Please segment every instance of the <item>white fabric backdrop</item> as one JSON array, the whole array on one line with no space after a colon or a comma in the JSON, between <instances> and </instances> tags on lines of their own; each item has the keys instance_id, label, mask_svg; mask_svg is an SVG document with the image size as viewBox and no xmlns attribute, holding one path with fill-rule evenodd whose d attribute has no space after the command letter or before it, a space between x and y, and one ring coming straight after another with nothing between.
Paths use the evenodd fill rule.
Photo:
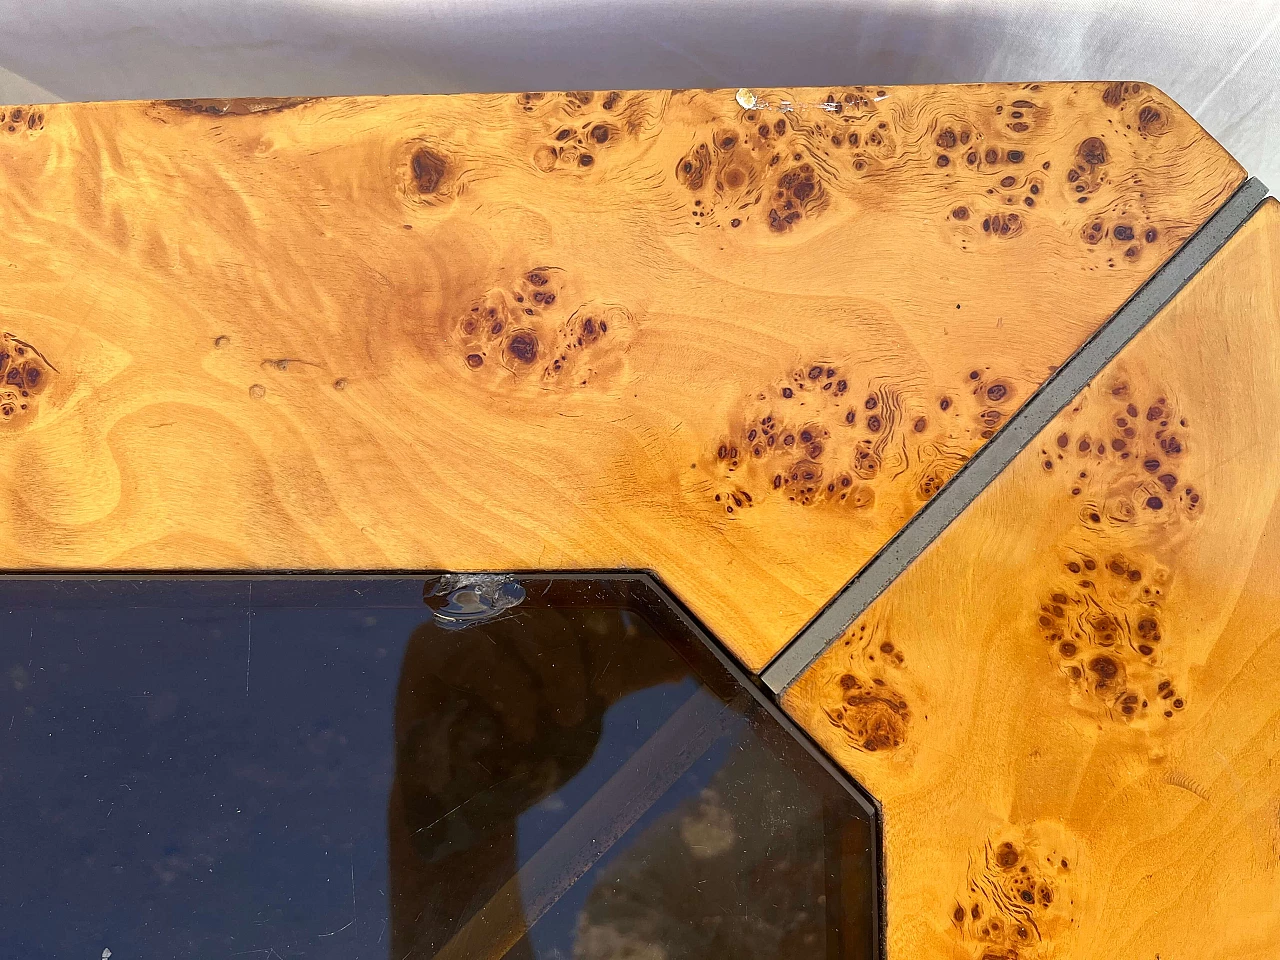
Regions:
<instances>
[{"instance_id":1,"label":"white fabric backdrop","mask_svg":"<svg viewBox=\"0 0 1280 960\"><path fill-rule=\"evenodd\" d=\"M1139 79L1158 84L1200 120L1258 177L1280 189L1280 0L1037 0L1017 3L989 0L465 0L0 0L0 101L364 93L933 82L988 80Z\"/></svg>"}]
</instances>

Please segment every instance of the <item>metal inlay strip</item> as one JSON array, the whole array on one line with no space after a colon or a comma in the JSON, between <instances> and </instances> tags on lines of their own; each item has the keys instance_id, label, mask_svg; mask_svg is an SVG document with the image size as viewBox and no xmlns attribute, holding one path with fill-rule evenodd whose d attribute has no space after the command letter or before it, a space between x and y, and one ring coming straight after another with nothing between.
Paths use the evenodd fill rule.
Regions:
<instances>
[{"instance_id":1,"label":"metal inlay strip","mask_svg":"<svg viewBox=\"0 0 1280 960\"><path fill-rule=\"evenodd\" d=\"M1165 306L1251 216L1268 194L1266 186L1250 177L1160 269L1045 382L993 438L937 493L769 663L759 677L773 695L781 695L871 604L1011 462L1017 454L1113 360L1123 347Z\"/></svg>"}]
</instances>

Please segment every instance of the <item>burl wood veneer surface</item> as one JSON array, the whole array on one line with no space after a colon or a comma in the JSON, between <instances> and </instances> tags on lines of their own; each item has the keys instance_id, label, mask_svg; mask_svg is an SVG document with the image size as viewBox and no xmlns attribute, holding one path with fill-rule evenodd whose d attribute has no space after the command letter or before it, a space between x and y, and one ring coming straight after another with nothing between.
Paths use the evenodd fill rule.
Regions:
<instances>
[{"instance_id":1,"label":"burl wood veneer surface","mask_svg":"<svg viewBox=\"0 0 1280 960\"><path fill-rule=\"evenodd\" d=\"M762 666L1243 180L1239 166L1171 101L1143 84L1056 85L590 93L26 106L5 108L0 130L0 262L5 392L0 400L0 554L7 569L413 569L652 568L752 669Z\"/></svg>"},{"instance_id":2,"label":"burl wood veneer surface","mask_svg":"<svg viewBox=\"0 0 1280 960\"><path fill-rule=\"evenodd\" d=\"M785 695L787 710L883 803L890 958L1108 960L1118 957L1271 960L1280 954L1280 430L1280 205L1271 199L1165 309Z\"/></svg>"}]
</instances>

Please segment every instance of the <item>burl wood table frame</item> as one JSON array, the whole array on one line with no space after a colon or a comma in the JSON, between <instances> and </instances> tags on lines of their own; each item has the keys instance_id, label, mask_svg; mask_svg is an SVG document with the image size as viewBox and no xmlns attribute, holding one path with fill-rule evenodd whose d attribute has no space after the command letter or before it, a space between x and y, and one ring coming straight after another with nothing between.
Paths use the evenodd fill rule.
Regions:
<instances>
[{"instance_id":1,"label":"burl wood table frame","mask_svg":"<svg viewBox=\"0 0 1280 960\"><path fill-rule=\"evenodd\" d=\"M7 571L652 571L882 806L889 958L1274 957L1280 950L1280 513L1280 430L1280 206L1160 90L1127 82L33 105L7 107L0 125L3 306L0 401L0 542Z\"/></svg>"}]
</instances>

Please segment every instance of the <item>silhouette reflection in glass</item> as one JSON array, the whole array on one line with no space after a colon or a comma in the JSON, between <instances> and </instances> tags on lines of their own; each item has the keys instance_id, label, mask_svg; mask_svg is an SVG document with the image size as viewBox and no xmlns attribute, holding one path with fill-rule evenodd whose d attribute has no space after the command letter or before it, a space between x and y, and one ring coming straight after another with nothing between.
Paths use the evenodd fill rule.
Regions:
<instances>
[{"instance_id":1,"label":"silhouette reflection in glass","mask_svg":"<svg viewBox=\"0 0 1280 960\"><path fill-rule=\"evenodd\" d=\"M368 957L659 960L667 958L870 958L879 949L871 808L794 739L686 619L642 575L514 578L181 578L0 580L0 937L0 957L232 956L279 960Z\"/></svg>"},{"instance_id":2,"label":"silhouette reflection in glass","mask_svg":"<svg viewBox=\"0 0 1280 960\"><path fill-rule=\"evenodd\" d=\"M866 957L872 954L870 831L866 813L794 742L643 582L615 579L476 586L462 578L429 588L441 616L414 634L402 667L396 714L397 772L390 805L392 909L396 957L542 958L793 957ZM524 593L518 605L507 589ZM853 899L855 915L841 909Z\"/></svg>"}]
</instances>

